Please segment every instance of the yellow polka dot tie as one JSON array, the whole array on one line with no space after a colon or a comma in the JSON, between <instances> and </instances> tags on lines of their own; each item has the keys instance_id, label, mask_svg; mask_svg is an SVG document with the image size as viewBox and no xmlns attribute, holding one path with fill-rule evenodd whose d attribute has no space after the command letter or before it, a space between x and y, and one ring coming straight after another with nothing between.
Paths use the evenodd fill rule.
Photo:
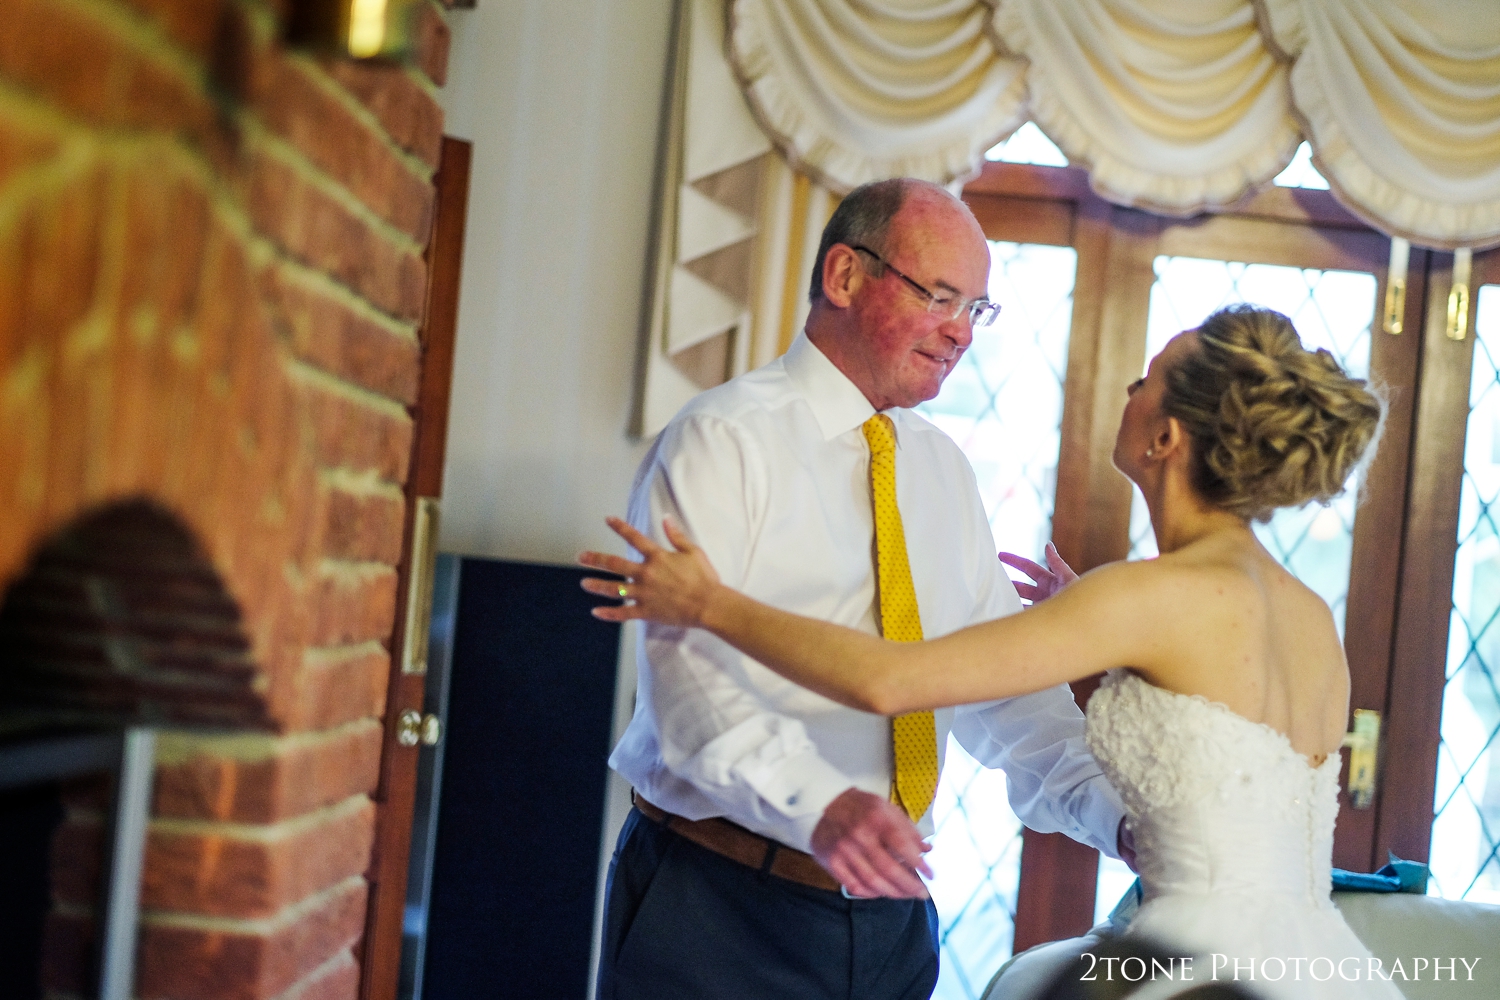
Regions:
<instances>
[{"instance_id":1,"label":"yellow polka dot tie","mask_svg":"<svg viewBox=\"0 0 1500 1000\"><path fill-rule=\"evenodd\" d=\"M890 418L878 413L863 424L863 432L871 450L870 473L875 525L877 579L882 635L888 640L908 642L924 639L907 552L902 521L897 502L895 468L895 437ZM891 800L902 806L914 822L926 812L935 794L939 773L933 712L921 710L892 718L894 769Z\"/></svg>"}]
</instances>

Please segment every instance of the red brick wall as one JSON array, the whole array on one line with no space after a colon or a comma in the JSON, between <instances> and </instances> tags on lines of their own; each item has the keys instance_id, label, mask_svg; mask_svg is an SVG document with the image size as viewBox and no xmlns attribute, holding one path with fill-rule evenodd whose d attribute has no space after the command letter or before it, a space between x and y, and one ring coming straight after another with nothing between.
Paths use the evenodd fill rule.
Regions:
<instances>
[{"instance_id":1,"label":"red brick wall","mask_svg":"<svg viewBox=\"0 0 1500 1000\"><path fill-rule=\"evenodd\" d=\"M237 612L239 673L220 685L246 731L163 735L145 881L136 995L144 1000L308 1000L354 996L372 838L386 677L419 359L417 332L425 310L425 260L442 117L434 96L444 79L448 37L441 4L422 0L419 56L411 68L333 62L285 51L278 40L284 0L0 0L0 490L0 588L19 593L37 576L43 546L74 543L113 512L140 501L175 524ZM48 934L47 987L65 996L83 984L99 802L75 796L55 846L55 908ZM151 689L156 717L203 719L192 686ZM59 673L43 701L89 705L89 687L110 679ZM41 688L55 650L33 643ZM140 712L146 696L127 691L110 709Z\"/></svg>"}]
</instances>

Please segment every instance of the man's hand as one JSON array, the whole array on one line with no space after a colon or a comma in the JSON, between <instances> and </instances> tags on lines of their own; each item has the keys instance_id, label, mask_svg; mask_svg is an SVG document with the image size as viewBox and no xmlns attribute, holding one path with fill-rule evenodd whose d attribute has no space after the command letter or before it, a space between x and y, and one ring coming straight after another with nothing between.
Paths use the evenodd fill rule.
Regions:
<instances>
[{"instance_id":1,"label":"man's hand","mask_svg":"<svg viewBox=\"0 0 1500 1000\"><path fill-rule=\"evenodd\" d=\"M932 872L922 856L930 847L901 808L878 796L851 787L831 802L813 832L811 840L812 852L817 861L839 881L850 895L862 897L925 898L929 895L917 872L931 878Z\"/></svg>"},{"instance_id":2,"label":"man's hand","mask_svg":"<svg viewBox=\"0 0 1500 1000\"><path fill-rule=\"evenodd\" d=\"M1033 580L1034 584L1012 580L1019 596L1030 604L1038 603L1056 594L1079 577L1061 557L1050 540L1045 546L1044 557L1048 565L1044 567L1024 557L1008 552L1001 552L998 557L1001 562L1019 570Z\"/></svg>"}]
</instances>

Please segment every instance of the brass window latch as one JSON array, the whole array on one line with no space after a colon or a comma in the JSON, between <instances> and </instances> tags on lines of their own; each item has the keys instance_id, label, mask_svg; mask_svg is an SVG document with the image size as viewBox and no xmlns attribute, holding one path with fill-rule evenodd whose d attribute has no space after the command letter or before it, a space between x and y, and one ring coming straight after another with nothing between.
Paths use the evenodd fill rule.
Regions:
<instances>
[{"instance_id":1,"label":"brass window latch","mask_svg":"<svg viewBox=\"0 0 1500 1000\"><path fill-rule=\"evenodd\" d=\"M1376 786L1379 738L1381 725L1381 716L1378 711L1366 709L1355 709L1354 714L1354 723L1352 731L1345 734L1341 745L1350 749L1347 785L1348 798L1352 807L1356 809L1368 809L1373 803Z\"/></svg>"}]
</instances>

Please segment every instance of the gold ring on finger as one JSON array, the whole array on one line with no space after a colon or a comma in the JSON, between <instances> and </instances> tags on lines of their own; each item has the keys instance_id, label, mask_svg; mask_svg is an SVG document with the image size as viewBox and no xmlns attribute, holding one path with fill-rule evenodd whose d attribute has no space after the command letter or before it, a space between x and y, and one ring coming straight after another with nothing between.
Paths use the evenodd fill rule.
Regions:
<instances>
[{"instance_id":1,"label":"gold ring on finger","mask_svg":"<svg viewBox=\"0 0 1500 1000\"><path fill-rule=\"evenodd\" d=\"M626 599L628 595L627 587L622 583L618 588L618 597L621 599Z\"/></svg>"}]
</instances>

